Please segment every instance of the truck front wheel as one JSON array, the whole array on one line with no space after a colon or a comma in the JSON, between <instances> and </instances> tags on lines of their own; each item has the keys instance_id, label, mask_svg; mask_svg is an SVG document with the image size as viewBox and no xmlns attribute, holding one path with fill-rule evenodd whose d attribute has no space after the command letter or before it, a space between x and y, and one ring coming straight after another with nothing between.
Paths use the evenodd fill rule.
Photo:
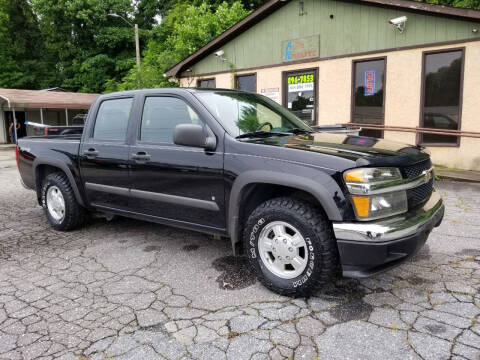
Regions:
<instances>
[{"instance_id":1,"label":"truck front wheel","mask_svg":"<svg viewBox=\"0 0 480 360\"><path fill-rule=\"evenodd\" d=\"M72 188L68 179L64 173L60 172L56 172L46 176L42 184L41 193L42 204L49 222L54 229L61 231L68 231L80 227L84 223L86 216L86 212L84 208L79 205L76 199Z\"/></svg>"},{"instance_id":2,"label":"truck front wheel","mask_svg":"<svg viewBox=\"0 0 480 360\"><path fill-rule=\"evenodd\" d=\"M338 251L333 233L329 222L321 211L309 204L293 198L282 197L268 200L256 208L248 218L244 233L244 241L245 251L251 265L260 281L268 288L282 295L295 296L309 296L315 289L332 280L338 269Z\"/></svg>"}]
</instances>

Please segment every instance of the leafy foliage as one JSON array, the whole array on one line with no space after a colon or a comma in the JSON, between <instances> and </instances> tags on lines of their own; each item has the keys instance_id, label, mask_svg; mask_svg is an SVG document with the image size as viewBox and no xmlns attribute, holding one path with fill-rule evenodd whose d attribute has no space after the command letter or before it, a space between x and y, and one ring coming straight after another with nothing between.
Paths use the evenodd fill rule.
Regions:
<instances>
[{"instance_id":1,"label":"leafy foliage","mask_svg":"<svg viewBox=\"0 0 480 360\"><path fill-rule=\"evenodd\" d=\"M168 16L162 21L162 25L155 28L151 31L149 40L144 56L140 75L136 68L131 69L121 83L109 82L107 90L124 90L136 88L140 81L142 87L156 87L173 86L163 75L167 69L184 58L233 25L248 14L241 2L236 1L231 4L224 2L215 8L204 2L197 6L184 3L179 4L169 12Z\"/></svg>"},{"instance_id":2,"label":"leafy foliage","mask_svg":"<svg viewBox=\"0 0 480 360\"><path fill-rule=\"evenodd\" d=\"M47 83L46 79L47 75L46 64L43 58L45 49L36 18L26 0L0 0L0 45L0 62L1 66L0 75L0 87L27 88L35 88L43 86Z\"/></svg>"},{"instance_id":3,"label":"leafy foliage","mask_svg":"<svg viewBox=\"0 0 480 360\"><path fill-rule=\"evenodd\" d=\"M423 0L420 2L424 2L442 5L449 6L464 8L470 8L480 10L480 0L433 0L423 1Z\"/></svg>"},{"instance_id":4,"label":"leafy foliage","mask_svg":"<svg viewBox=\"0 0 480 360\"><path fill-rule=\"evenodd\" d=\"M91 92L102 92L106 81L126 73L133 63L134 45L133 28L121 19L109 16L111 12L119 14L127 18L135 16L142 17L134 9L129 0L36 0L32 0L32 5L35 12L40 15L40 26L47 49L47 61L52 64L55 71L57 85L76 91Z\"/></svg>"}]
</instances>

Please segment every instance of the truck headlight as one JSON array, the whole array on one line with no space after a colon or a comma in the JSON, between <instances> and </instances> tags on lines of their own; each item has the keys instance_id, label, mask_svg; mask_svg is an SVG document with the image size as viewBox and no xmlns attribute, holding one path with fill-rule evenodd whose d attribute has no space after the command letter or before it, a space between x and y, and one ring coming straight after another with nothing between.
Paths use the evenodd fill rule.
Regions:
<instances>
[{"instance_id":1,"label":"truck headlight","mask_svg":"<svg viewBox=\"0 0 480 360\"><path fill-rule=\"evenodd\" d=\"M358 220L371 220L396 215L406 212L408 209L407 195L405 190L395 191L389 191L388 188L393 187L403 182L401 172L396 168L359 168L346 171L344 174L344 179L351 196L355 214Z\"/></svg>"},{"instance_id":2,"label":"truck headlight","mask_svg":"<svg viewBox=\"0 0 480 360\"><path fill-rule=\"evenodd\" d=\"M358 219L369 220L386 217L403 213L408 210L406 191L396 191L398 192L386 193L378 195L364 196L358 196L352 195L352 200L354 205L355 213Z\"/></svg>"}]
</instances>

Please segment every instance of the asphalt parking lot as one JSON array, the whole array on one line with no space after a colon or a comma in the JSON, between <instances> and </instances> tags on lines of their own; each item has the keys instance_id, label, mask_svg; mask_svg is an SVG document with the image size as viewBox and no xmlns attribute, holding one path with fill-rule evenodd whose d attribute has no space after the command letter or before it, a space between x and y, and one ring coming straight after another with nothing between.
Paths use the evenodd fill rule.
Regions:
<instances>
[{"instance_id":1,"label":"asphalt parking lot","mask_svg":"<svg viewBox=\"0 0 480 360\"><path fill-rule=\"evenodd\" d=\"M480 185L444 182L437 184L446 201L447 210L443 225L434 230L425 247L413 260L390 272L365 280L340 280L308 299L295 299L278 296L265 289L252 277L243 259L231 257L229 243L200 234L122 218L108 222L103 219L94 219L83 229L68 234L50 230L33 192L21 188L18 172L4 152L0 152L0 287L0 359L254 359L480 359Z\"/></svg>"}]
</instances>

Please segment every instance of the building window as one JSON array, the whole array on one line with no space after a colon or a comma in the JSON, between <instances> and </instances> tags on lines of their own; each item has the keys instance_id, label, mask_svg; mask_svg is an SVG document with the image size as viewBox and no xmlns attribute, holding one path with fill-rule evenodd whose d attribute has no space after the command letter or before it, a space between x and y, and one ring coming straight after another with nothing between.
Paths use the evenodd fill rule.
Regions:
<instances>
[{"instance_id":1,"label":"building window","mask_svg":"<svg viewBox=\"0 0 480 360\"><path fill-rule=\"evenodd\" d=\"M354 61L353 66L353 73L352 110L352 123L379 125L384 125L384 107L385 85L385 68L386 58L361 61ZM361 131L361 135L383 138L383 131L379 130L370 130L366 129Z\"/></svg>"},{"instance_id":2,"label":"building window","mask_svg":"<svg viewBox=\"0 0 480 360\"><path fill-rule=\"evenodd\" d=\"M216 86L215 78L211 78L207 79L199 79L197 82L197 87L202 88L215 88Z\"/></svg>"},{"instance_id":3,"label":"building window","mask_svg":"<svg viewBox=\"0 0 480 360\"><path fill-rule=\"evenodd\" d=\"M256 74L248 74L244 75L240 75L235 77L235 89L240 90L242 90L256 93L257 89L256 88Z\"/></svg>"},{"instance_id":4,"label":"building window","mask_svg":"<svg viewBox=\"0 0 480 360\"><path fill-rule=\"evenodd\" d=\"M423 71L421 125L422 127L443 130L460 130L460 125L462 90L464 49L450 51L429 53L424 53L423 64ZM460 137L451 135L425 134L420 134L420 142L424 144L458 145Z\"/></svg>"}]
</instances>

